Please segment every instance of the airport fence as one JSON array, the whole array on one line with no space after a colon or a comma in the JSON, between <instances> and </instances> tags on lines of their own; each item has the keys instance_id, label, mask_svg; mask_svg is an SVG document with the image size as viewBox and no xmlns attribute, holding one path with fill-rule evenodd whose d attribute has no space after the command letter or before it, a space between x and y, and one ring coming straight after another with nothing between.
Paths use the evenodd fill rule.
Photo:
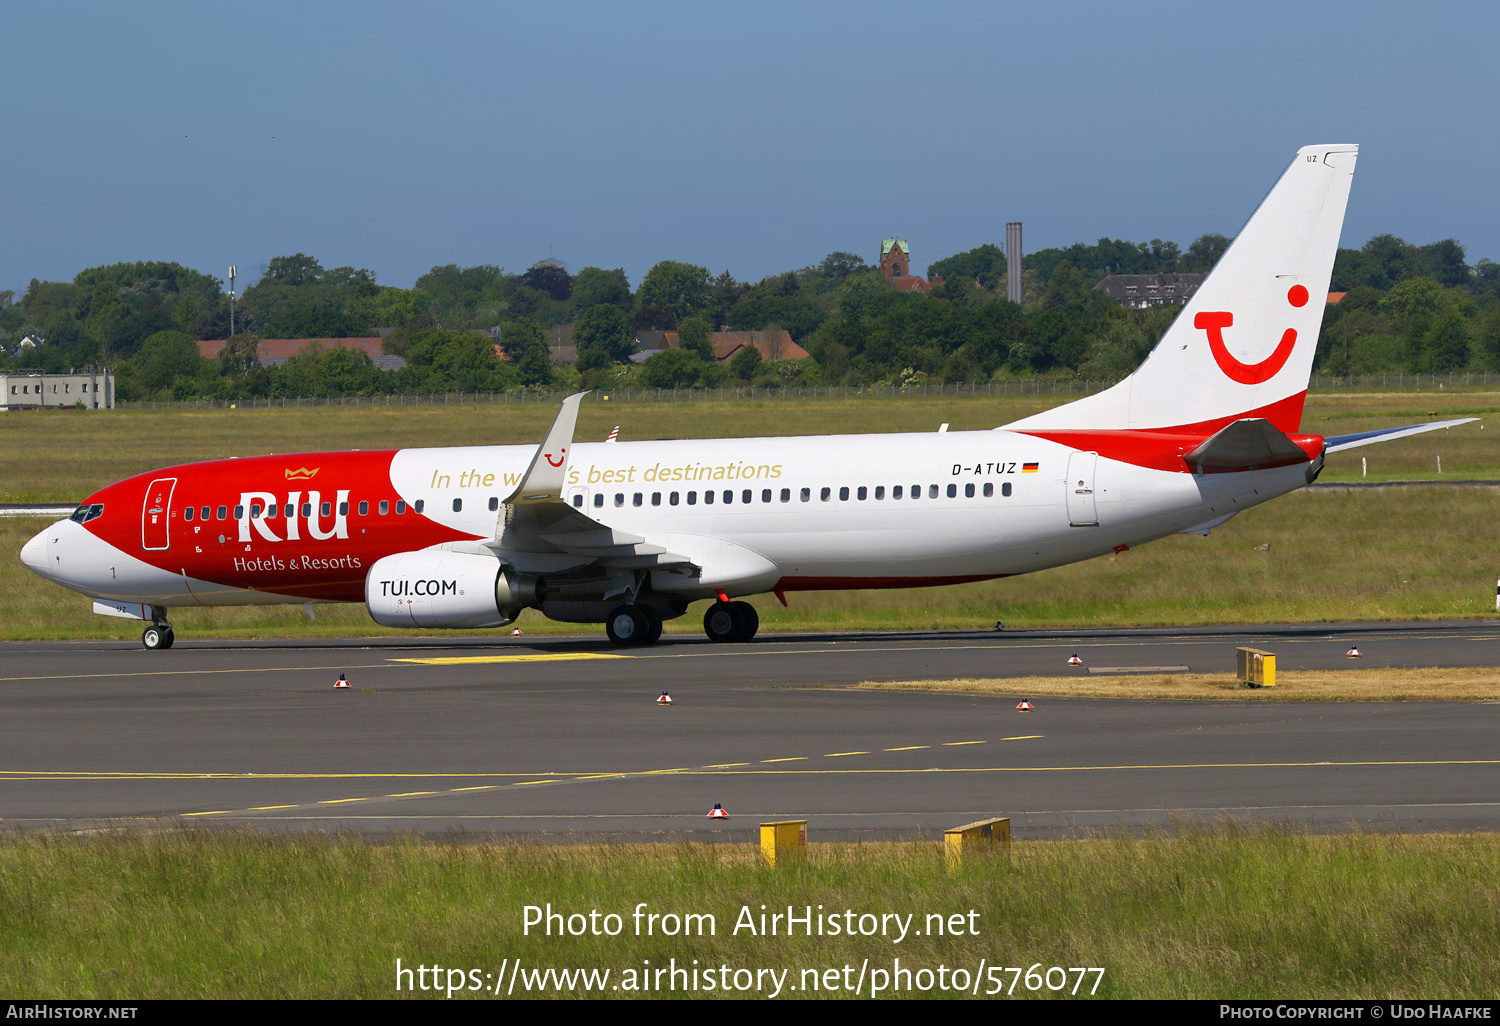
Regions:
<instances>
[{"instance_id":1,"label":"airport fence","mask_svg":"<svg viewBox=\"0 0 1500 1026\"><path fill-rule=\"evenodd\" d=\"M590 392L585 402L661 403L759 401L791 401L826 398L906 398L1092 394L1117 383L1117 379L1068 378L1040 379L1019 378L981 382L849 385L656 389L609 389ZM569 391L519 389L506 391L338 396L292 396L213 399L118 401L119 409L243 409L431 405L524 404L556 405ZM1408 372L1392 372L1379 374L1349 375L1313 374L1309 386L1312 391L1423 390L1500 386L1500 372L1458 372L1419 374Z\"/></svg>"}]
</instances>

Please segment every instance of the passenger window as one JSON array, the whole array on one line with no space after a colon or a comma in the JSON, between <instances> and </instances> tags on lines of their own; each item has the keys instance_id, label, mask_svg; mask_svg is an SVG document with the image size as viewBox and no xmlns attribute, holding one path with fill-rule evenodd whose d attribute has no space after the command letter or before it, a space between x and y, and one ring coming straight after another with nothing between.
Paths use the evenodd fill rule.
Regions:
<instances>
[{"instance_id":1,"label":"passenger window","mask_svg":"<svg viewBox=\"0 0 1500 1026\"><path fill-rule=\"evenodd\" d=\"M669 500L670 505L675 506L679 505L679 493L675 491L670 493Z\"/></svg>"},{"instance_id":2,"label":"passenger window","mask_svg":"<svg viewBox=\"0 0 1500 1026\"><path fill-rule=\"evenodd\" d=\"M687 492L687 505L695 505L697 501L697 493L695 490Z\"/></svg>"},{"instance_id":3,"label":"passenger window","mask_svg":"<svg viewBox=\"0 0 1500 1026\"><path fill-rule=\"evenodd\" d=\"M935 484L929 485L929 498L935 498L939 497L939 485Z\"/></svg>"},{"instance_id":4,"label":"passenger window","mask_svg":"<svg viewBox=\"0 0 1500 1026\"><path fill-rule=\"evenodd\" d=\"M380 500L378 506L378 514L382 516L389 514L389 500Z\"/></svg>"},{"instance_id":5,"label":"passenger window","mask_svg":"<svg viewBox=\"0 0 1500 1026\"><path fill-rule=\"evenodd\" d=\"M715 493L711 490L706 490L704 494L704 500L705 504L713 504L715 500Z\"/></svg>"},{"instance_id":6,"label":"passenger window","mask_svg":"<svg viewBox=\"0 0 1500 1026\"><path fill-rule=\"evenodd\" d=\"M850 489L846 486L842 486L839 491L839 495L840 501L848 501L850 494Z\"/></svg>"},{"instance_id":7,"label":"passenger window","mask_svg":"<svg viewBox=\"0 0 1500 1026\"><path fill-rule=\"evenodd\" d=\"M575 508L581 508L583 505L583 498L582 494L575 494L572 501Z\"/></svg>"},{"instance_id":8,"label":"passenger window","mask_svg":"<svg viewBox=\"0 0 1500 1026\"><path fill-rule=\"evenodd\" d=\"M820 497L821 501L829 501L831 494L831 489L828 487L823 487L820 492Z\"/></svg>"},{"instance_id":9,"label":"passenger window","mask_svg":"<svg viewBox=\"0 0 1500 1026\"><path fill-rule=\"evenodd\" d=\"M1009 482L1003 482L1001 492L1003 497L1008 497L1012 495L1012 484Z\"/></svg>"},{"instance_id":10,"label":"passenger window","mask_svg":"<svg viewBox=\"0 0 1500 1026\"><path fill-rule=\"evenodd\" d=\"M234 519L238 520L244 517L244 505L236 505L234 508Z\"/></svg>"},{"instance_id":11,"label":"passenger window","mask_svg":"<svg viewBox=\"0 0 1500 1026\"><path fill-rule=\"evenodd\" d=\"M414 502L413 507L412 507L415 513L419 514L423 513L425 505L425 500L419 499Z\"/></svg>"},{"instance_id":12,"label":"passenger window","mask_svg":"<svg viewBox=\"0 0 1500 1026\"><path fill-rule=\"evenodd\" d=\"M200 519L207 522L210 518L210 507L206 506L201 508L200 515Z\"/></svg>"},{"instance_id":13,"label":"passenger window","mask_svg":"<svg viewBox=\"0 0 1500 1026\"><path fill-rule=\"evenodd\" d=\"M327 517L331 515L332 511L332 507L331 503L325 501L320 504L320 515L323 517Z\"/></svg>"},{"instance_id":14,"label":"passenger window","mask_svg":"<svg viewBox=\"0 0 1500 1026\"><path fill-rule=\"evenodd\" d=\"M183 510L183 517L185 521L192 521L194 518L195 510L193 507L189 506ZM74 515L71 519L78 519L78 515L82 512L82 508L80 506L80 510L76 511Z\"/></svg>"},{"instance_id":15,"label":"passenger window","mask_svg":"<svg viewBox=\"0 0 1500 1026\"><path fill-rule=\"evenodd\" d=\"M302 517L306 518L311 516L312 506L310 502L302 503L301 512Z\"/></svg>"},{"instance_id":16,"label":"passenger window","mask_svg":"<svg viewBox=\"0 0 1500 1026\"><path fill-rule=\"evenodd\" d=\"M623 493L616 493L614 497L614 504L616 507L620 507L624 505L625 497Z\"/></svg>"},{"instance_id":17,"label":"passenger window","mask_svg":"<svg viewBox=\"0 0 1500 1026\"><path fill-rule=\"evenodd\" d=\"M913 485L911 488L911 494L910 496L913 500L921 498L921 492L922 490L920 485ZM936 496L936 486L933 486L933 495Z\"/></svg>"},{"instance_id":18,"label":"passenger window","mask_svg":"<svg viewBox=\"0 0 1500 1026\"><path fill-rule=\"evenodd\" d=\"M651 498L651 506L661 506L662 493L658 492L653 492Z\"/></svg>"},{"instance_id":19,"label":"passenger window","mask_svg":"<svg viewBox=\"0 0 1500 1026\"><path fill-rule=\"evenodd\" d=\"M770 503L772 500L772 492L769 488L762 491L762 503ZM747 490L745 501L749 503L750 499L749 497L750 493Z\"/></svg>"},{"instance_id":20,"label":"passenger window","mask_svg":"<svg viewBox=\"0 0 1500 1026\"><path fill-rule=\"evenodd\" d=\"M857 498L861 501L867 500L868 495L868 489L864 486L860 486L857 491Z\"/></svg>"},{"instance_id":21,"label":"passenger window","mask_svg":"<svg viewBox=\"0 0 1500 1026\"><path fill-rule=\"evenodd\" d=\"M789 488L782 488L780 496L780 500L785 503L790 501L791 492Z\"/></svg>"},{"instance_id":22,"label":"passenger window","mask_svg":"<svg viewBox=\"0 0 1500 1026\"><path fill-rule=\"evenodd\" d=\"M287 519L294 519L294 508L293 504L289 503L284 506L284 514Z\"/></svg>"},{"instance_id":23,"label":"passenger window","mask_svg":"<svg viewBox=\"0 0 1500 1026\"><path fill-rule=\"evenodd\" d=\"M396 514L400 515L406 512L407 505L404 500L397 500L395 504L395 510Z\"/></svg>"},{"instance_id":24,"label":"passenger window","mask_svg":"<svg viewBox=\"0 0 1500 1026\"><path fill-rule=\"evenodd\" d=\"M452 502L452 508L455 513L462 511L462 498L454 498Z\"/></svg>"},{"instance_id":25,"label":"passenger window","mask_svg":"<svg viewBox=\"0 0 1500 1026\"><path fill-rule=\"evenodd\" d=\"M267 519L272 519L276 518L279 511L279 506L273 503L268 505L263 516Z\"/></svg>"},{"instance_id":26,"label":"passenger window","mask_svg":"<svg viewBox=\"0 0 1500 1026\"><path fill-rule=\"evenodd\" d=\"M957 488L956 484L950 483L947 487L946 492L948 498L957 498Z\"/></svg>"},{"instance_id":27,"label":"passenger window","mask_svg":"<svg viewBox=\"0 0 1500 1026\"><path fill-rule=\"evenodd\" d=\"M360 501L358 507L360 517L361 516L367 516L369 512L369 505L368 501Z\"/></svg>"},{"instance_id":28,"label":"passenger window","mask_svg":"<svg viewBox=\"0 0 1500 1026\"><path fill-rule=\"evenodd\" d=\"M641 507L643 504L643 493L634 493L632 499L632 505L635 507Z\"/></svg>"},{"instance_id":29,"label":"passenger window","mask_svg":"<svg viewBox=\"0 0 1500 1026\"><path fill-rule=\"evenodd\" d=\"M993 497L994 491L992 482L985 482L983 490L983 494L985 498Z\"/></svg>"},{"instance_id":30,"label":"passenger window","mask_svg":"<svg viewBox=\"0 0 1500 1026\"><path fill-rule=\"evenodd\" d=\"M965 487L965 496L969 498L975 497L976 492L974 484L968 483Z\"/></svg>"},{"instance_id":31,"label":"passenger window","mask_svg":"<svg viewBox=\"0 0 1500 1026\"><path fill-rule=\"evenodd\" d=\"M811 492L810 488L803 487L800 492L800 498L802 502L810 502Z\"/></svg>"},{"instance_id":32,"label":"passenger window","mask_svg":"<svg viewBox=\"0 0 1500 1026\"><path fill-rule=\"evenodd\" d=\"M260 503L253 502L250 507L250 515L252 519L260 519L263 509Z\"/></svg>"},{"instance_id":33,"label":"passenger window","mask_svg":"<svg viewBox=\"0 0 1500 1026\"><path fill-rule=\"evenodd\" d=\"M339 514L342 516L347 516L349 512L349 503L346 501L342 501L339 506Z\"/></svg>"},{"instance_id":34,"label":"passenger window","mask_svg":"<svg viewBox=\"0 0 1500 1026\"><path fill-rule=\"evenodd\" d=\"M899 500L903 498L903 486L894 486L892 489L892 500Z\"/></svg>"},{"instance_id":35,"label":"passenger window","mask_svg":"<svg viewBox=\"0 0 1500 1026\"><path fill-rule=\"evenodd\" d=\"M725 490L723 494L723 502L726 504L732 504L733 500L733 490ZM748 496L748 492L745 494ZM746 501L748 501L747 497Z\"/></svg>"},{"instance_id":36,"label":"passenger window","mask_svg":"<svg viewBox=\"0 0 1500 1026\"><path fill-rule=\"evenodd\" d=\"M876 500L882 500L885 496L885 486L877 486L875 490L874 496Z\"/></svg>"},{"instance_id":37,"label":"passenger window","mask_svg":"<svg viewBox=\"0 0 1500 1026\"><path fill-rule=\"evenodd\" d=\"M493 496L489 498L488 510L492 512L498 511L499 505L499 501L498 497Z\"/></svg>"},{"instance_id":38,"label":"passenger window","mask_svg":"<svg viewBox=\"0 0 1500 1026\"><path fill-rule=\"evenodd\" d=\"M595 508L602 508L604 501L604 497L603 493L596 493L593 498L594 499L593 504Z\"/></svg>"}]
</instances>

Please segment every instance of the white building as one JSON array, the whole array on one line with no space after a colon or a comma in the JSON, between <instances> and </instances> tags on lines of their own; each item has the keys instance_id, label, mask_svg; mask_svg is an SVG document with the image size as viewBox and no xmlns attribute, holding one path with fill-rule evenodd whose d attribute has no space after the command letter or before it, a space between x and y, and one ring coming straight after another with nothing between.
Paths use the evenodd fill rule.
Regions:
<instances>
[{"instance_id":1,"label":"white building","mask_svg":"<svg viewBox=\"0 0 1500 1026\"><path fill-rule=\"evenodd\" d=\"M79 405L89 409L107 409L115 407L115 381L114 374L90 371L81 373L47 374L36 372L19 372L0 375L0 411L49 407L75 407Z\"/></svg>"}]
</instances>

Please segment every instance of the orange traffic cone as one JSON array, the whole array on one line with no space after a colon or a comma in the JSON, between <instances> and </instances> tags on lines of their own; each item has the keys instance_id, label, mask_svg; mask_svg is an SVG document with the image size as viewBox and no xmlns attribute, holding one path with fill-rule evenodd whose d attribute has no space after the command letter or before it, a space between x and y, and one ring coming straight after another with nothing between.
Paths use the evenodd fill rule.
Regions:
<instances>
[{"instance_id":1,"label":"orange traffic cone","mask_svg":"<svg viewBox=\"0 0 1500 1026\"><path fill-rule=\"evenodd\" d=\"M707 818L714 819L721 819L726 820L729 818L727 812L723 809L721 804L716 803L714 807L708 814Z\"/></svg>"},{"instance_id":2,"label":"orange traffic cone","mask_svg":"<svg viewBox=\"0 0 1500 1026\"><path fill-rule=\"evenodd\" d=\"M351 687L350 683L347 680L345 674L341 673L334 685L335 689L347 688Z\"/></svg>"}]
</instances>

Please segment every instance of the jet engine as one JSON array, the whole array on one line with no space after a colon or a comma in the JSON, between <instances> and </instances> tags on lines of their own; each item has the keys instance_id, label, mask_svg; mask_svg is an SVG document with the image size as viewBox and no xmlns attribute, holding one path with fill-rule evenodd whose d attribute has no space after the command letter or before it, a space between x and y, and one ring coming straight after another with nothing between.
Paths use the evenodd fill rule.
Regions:
<instances>
[{"instance_id":1,"label":"jet engine","mask_svg":"<svg viewBox=\"0 0 1500 1026\"><path fill-rule=\"evenodd\" d=\"M506 626L527 606L539 605L546 592L542 578L514 572L492 555L442 550L420 550L387 556L374 563L365 581L366 606L373 620L383 626L409 628L481 628Z\"/></svg>"}]
</instances>

